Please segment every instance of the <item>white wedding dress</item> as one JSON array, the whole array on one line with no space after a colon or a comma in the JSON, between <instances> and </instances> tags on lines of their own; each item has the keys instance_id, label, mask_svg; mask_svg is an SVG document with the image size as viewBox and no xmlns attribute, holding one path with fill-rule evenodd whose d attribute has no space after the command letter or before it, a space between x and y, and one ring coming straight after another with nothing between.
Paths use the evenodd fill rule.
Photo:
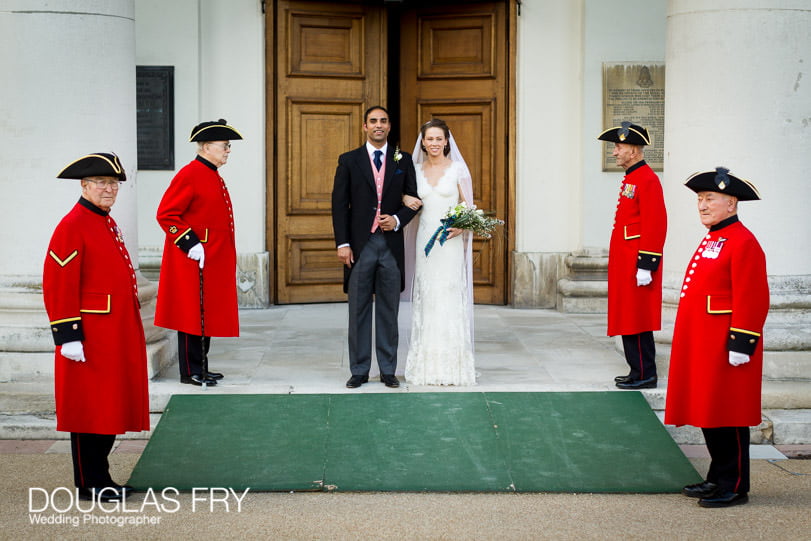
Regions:
<instances>
[{"instance_id":1,"label":"white wedding dress","mask_svg":"<svg viewBox=\"0 0 811 541\"><path fill-rule=\"evenodd\" d=\"M434 187L429 184L423 174L421 164L416 166L418 193L423 202L416 238L416 256L412 297L412 317L411 336L405 371L406 380L411 384L424 385L475 385L475 374L471 327L471 305L465 269L463 235L447 240L443 246L437 241L429 255L425 255L424 248L448 210L459 202L458 184L462 169L458 162L452 162Z\"/></svg>"}]
</instances>

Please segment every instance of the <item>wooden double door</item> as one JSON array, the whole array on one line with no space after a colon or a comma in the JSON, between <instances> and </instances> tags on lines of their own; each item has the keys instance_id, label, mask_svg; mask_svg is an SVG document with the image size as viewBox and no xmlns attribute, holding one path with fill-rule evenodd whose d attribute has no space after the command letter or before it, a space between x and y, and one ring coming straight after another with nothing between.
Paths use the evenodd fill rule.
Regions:
<instances>
[{"instance_id":1,"label":"wooden double door","mask_svg":"<svg viewBox=\"0 0 811 541\"><path fill-rule=\"evenodd\" d=\"M268 14L267 33L268 248L273 257L271 276L275 304L343 301L342 270L337 259L331 224L331 192L338 155L364 144L363 114L368 106L380 104L388 108L393 123L389 143L411 152L421 124L435 116L447 121L472 174L475 203L509 221L504 234L489 241L474 240L474 282L476 303L503 304L508 302L511 201L512 193L512 142L514 135L511 35L514 19L512 1L451 3L420 3L319 2L278 0Z\"/></svg>"}]
</instances>

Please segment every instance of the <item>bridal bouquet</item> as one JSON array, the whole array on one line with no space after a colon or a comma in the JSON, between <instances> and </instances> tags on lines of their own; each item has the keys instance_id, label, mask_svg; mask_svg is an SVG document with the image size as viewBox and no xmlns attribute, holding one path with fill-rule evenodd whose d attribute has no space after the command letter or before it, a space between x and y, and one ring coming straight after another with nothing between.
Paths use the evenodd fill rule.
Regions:
<instances>
[{"instance_id":1,"label":"bridal bouquet","mask_svg":"<svg viewBox=\"0 0 811 541\"><path fill-rule=\"evenodd\" d=\"M426 256L429 254L438 239L440 245L444 245L449 233L449 228L457 228L472 231L473 233L486 238L491 238L493 232L497 226L504 224L504 221L493 217L486 216L483 210L478 208L474 205L468 206L464 201L448 210L444 218L440 220L441 224L433 234L424 248Z\"/></svg>"}]
</instances>

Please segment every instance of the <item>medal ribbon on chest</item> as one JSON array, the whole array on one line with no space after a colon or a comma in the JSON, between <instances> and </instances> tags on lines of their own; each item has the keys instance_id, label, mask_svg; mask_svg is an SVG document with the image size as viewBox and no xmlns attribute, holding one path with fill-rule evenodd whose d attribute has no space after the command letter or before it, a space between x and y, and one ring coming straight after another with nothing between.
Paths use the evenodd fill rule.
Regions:
<instances>
[{"instance_id":1,"label":"medal ribbon on chest","mask_svg":"<svg viewBox=\"0 0 811 541\"><path fill-rule=\"evenodd\" d=\"M721 252L727 239L723 237L719 237L717 241L710 241L705 248L702 253L702 257L712 259L717 259Z\"/></svg>"},{"instance_id":2,"label":"medal ribbon on chest","mask_svg":"<svg viewBox=\"0 0 811 541\"><path fill-rule=\"evenodd\" d=\"M621 193L622 196L630 199L634 199L635 193L636 185L624 183Z\"/></svg>"}]
</instances>

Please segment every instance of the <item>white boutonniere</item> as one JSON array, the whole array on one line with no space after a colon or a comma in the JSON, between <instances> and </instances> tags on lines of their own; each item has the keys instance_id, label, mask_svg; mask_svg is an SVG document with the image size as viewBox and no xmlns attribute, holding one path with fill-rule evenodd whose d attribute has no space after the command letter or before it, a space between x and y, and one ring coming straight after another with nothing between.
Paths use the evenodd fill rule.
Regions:
<instances>
[{"instance_id":1,"label":"white boutonniere","mask_svg":"<svg viewBox=\"0 0 811 541\"><path fill-rule=\"evenodd\" d=\"M400 151L399 146L396 146L395 149L393 157L394 162L397 163L402 159L402 154Z\"/></svg>"}]
</instances>

